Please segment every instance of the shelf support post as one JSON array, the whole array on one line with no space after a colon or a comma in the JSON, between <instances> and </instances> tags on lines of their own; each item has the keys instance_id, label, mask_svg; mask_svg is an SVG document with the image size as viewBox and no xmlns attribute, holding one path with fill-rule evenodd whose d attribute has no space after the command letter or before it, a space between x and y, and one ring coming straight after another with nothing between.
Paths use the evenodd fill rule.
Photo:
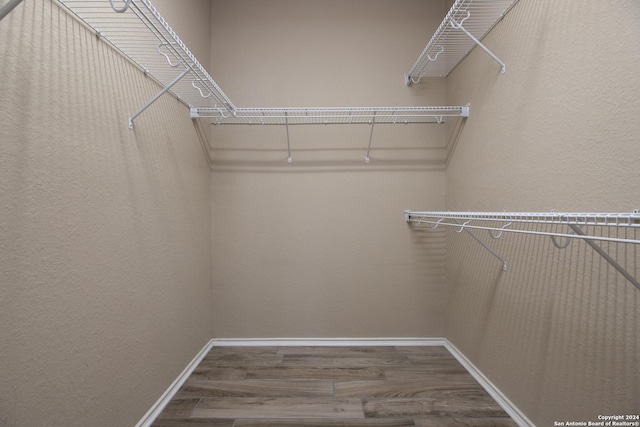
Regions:
<instances>
[{"instance_id":1,"label":"shelf support post","mask_svg":"<svg viewBox=\"0 0 640 427\"><path fill-rule=\"evenodd\" d=\"M488 54L497 62L501 65L502 68L500 72L504 74L506 70L506 66L504 62L503 62L485 46L475 37L467 30L464 28L462 24L464 20L459 23L453 18L451 20L451 24L453 28L462 30L475 44L481 48Z\"/></svg>"},{"instance_id":2,"label":"shelf support post","mask_svg":"<svg viewBox=\"0 0 640 427\"><path fill-rule=\"evenodd\" d=\"M367 152L365 158L365 162L368 163L370 162L370 157L369 157L372 139L374 128L376 115L376 111L374 111L373 116L371 123L371 129L368 147Z\"/></svg>"},{"instance_id":3,"label":"shelf support post","mask_svg":"<svg viewBox=\"0 0 640 427\"><path fill-rule=\"evenodd\" d=\"M507 271L507 265L506 261L490 248L476 236L470 231L462 224L459 223L458 220L454 219L454 222L461 225L462 229L466 232L475 240L482 246L486 249L495 257L502 262L502 269L503 271Z\"/></svg>"},{"instance_id":4,"label":"shelf support post","mask_svg":"<svg viewBox=\"0 0 640 427\"><path fill-rule=\"evenodd\" d=\"M133 121L136 118L157 100L161 96L168 91L189 72L192 70L188 67L170 83L165 87L149 101L135 113L129 119L128 125L129 129L133 129L134 126Z\"/></svg>"},{"instance_id":5,"label":"shelf support post","mask_svg":"<svg viewBox=\"0 0 640 427\"><path fill-rule=\"evenodd\" d=\"M290 146L289 129L288 116L288 112L285 112L285 116L286 134L287 138L288 156L288 160L287 158L288 163L292 163L292 159Z\"/></svg>"},{"instance_id":6,"label":"shelf support post","mask_svg":"<svg viewBox=\"0 0 640 427\"><path fill-rule=\"evenodd\" d=\"M608 262L619 272L637 288L640 290L640 283L632 276L619 264L608 254L599 246L593 241L587 238L583 240ZM577 235L585 236L586 235L577 225L573 224L567 224Z\"/></svg>"}]
</instances>

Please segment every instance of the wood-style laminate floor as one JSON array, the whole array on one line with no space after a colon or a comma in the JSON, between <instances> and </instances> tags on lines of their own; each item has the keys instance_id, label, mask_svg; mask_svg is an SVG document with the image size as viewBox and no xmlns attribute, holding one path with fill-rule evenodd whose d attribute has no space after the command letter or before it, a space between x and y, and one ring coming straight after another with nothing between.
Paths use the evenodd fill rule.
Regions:
<instances>
[{"instance_id":1,"label":"wood-style laminate floor","mask_svg":"<svg viewBox=\"0 0 640 427\"><path fill-rule=\"evenodd\" d=\"M205 426L230 427L288 427L293 426L316 427L350 427L373 426L377 427L480 426L517 426L502 409L444 347L213 347L153 425L154 427Z\"/></svg>"}]
</instances>

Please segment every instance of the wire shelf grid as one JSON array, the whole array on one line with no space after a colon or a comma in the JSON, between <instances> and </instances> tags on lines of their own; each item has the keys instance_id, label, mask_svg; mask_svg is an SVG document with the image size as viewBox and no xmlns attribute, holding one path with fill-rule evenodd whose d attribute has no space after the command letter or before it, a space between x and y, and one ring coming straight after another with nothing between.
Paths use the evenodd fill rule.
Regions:
<instances>
[{"instance_id":1,"label":"wire shelf grid","mask_svg":"<svg viewBox=\"0 0 640 427\"><path fill-rule=\"evenodd\" d=\"M148 0L55 0L88 26L163 87L159 93L129 118L129 128L133 130L133 120L163 94L169 92L190 108L192 118L210 118L212 124L229 124L242 125L265 124L277 125L316 124L413 124L444 123L445 117L469 117L469 106L453 107L344 107L318 108L237 108Z\"/></svg>"},{"instance_id":2,"label":"wire shelf grid","mask_svg":"<svg viewBox=\"0 0 640 427\"><path fill-rule=\"evenodd\" d=\"M504 222L527 223L552 224L599 226L607 226L640 228L640 211L637 210L630 213L573 213L551 212L428 212L406 211L407 221L418 222L424 222L430 219L446 220Z\"/></svg>"},{"instance_id":3,"label":"wire shelf grid","mask_svg":"<svg viewBox=\"0 0 640 427\"><path fill-rule=\"evenodd\" d=\"M170 92L189 107L214 107L228 113L235 109L234 105L191 52L148 0L131 1L129 7L122 13L115 13L108 1L84 0L58 0L62 5L135 64L164 87L170 85L183 70L188 69L188 73L171 87Z\"/></svg>"},{"instance_id":4,"label":"wire shelf grid","mask_svg":"<svg viewBox=\"0 0 640 427\"><path fill-rule=\"evenodd\" d=\"M608 244L614 243L639 245L638 232L640 228L640 209L629 213L567 213L545 212L420 212L404 210L405 222L418 225L424 224L436 229L441 226L454 227L457 234L464 231L468 234L502 263L504 272L507 270L507 262L498 254L474 234L471 230L486 230L493 239L500 239L504 232L543 236L548 236L555 247L565 249L573 239L581 239L640 291L640 282L611 256L608 251ZM558 241L559 237L565 241Z\"/></svg>"},{"instance_id":5,"label":"wire shelf grid","mask_svg":"<svg viewBox=\"0 0 640 427\"><path fill-rule=\"evenodd\" d=\"M456 227L461 230L466 229L477 229L500 233L504 232L539 235L563 238L575 238L587 240L640 244L640 240L633 238L623 238L583 233L576 233L576 226L580 229L599 227L617 227L635 229L640 229L640 211L636 210L630 213L566 213L544 212L436 212L419 212L406 210L405 215L405 220L410 223L421 224L428 224L435 228L442 226ZM541 224L555 226L566 226L570 229L566 232L558 231L557 227L545 230L535 230L514 228L511 224Z\"/></svg>"},{"instance_id":6,"label":"wire shelf grid","mask_svg":"<svg viewBox=\"0 0 640 427\"><path fill-rule=\"evenodd\" d=\"M445 77L467 56L477 44L461 30L456 28L457 24L462 24L466 30L481 41L519 0L456 0L446 16L411 69L406 75L407 83L416 82L423 77Z\"/></svg>"},{"instance_id":7,"label":"wire shelf grid","mask_svg":"<svg viewBox=\"0 0 640 427\"><path fill-rule=\"evenodd\" d=\"M468 106L436 106L434 107L349 107L327 108L237 108L233 115L226 115L222 112L214 108L192 108L191 113L193 118L210 118L213 125L294 125L319 124L413 124L444 123L445 117L468 117Z\"/></svg>"}]
</instances>

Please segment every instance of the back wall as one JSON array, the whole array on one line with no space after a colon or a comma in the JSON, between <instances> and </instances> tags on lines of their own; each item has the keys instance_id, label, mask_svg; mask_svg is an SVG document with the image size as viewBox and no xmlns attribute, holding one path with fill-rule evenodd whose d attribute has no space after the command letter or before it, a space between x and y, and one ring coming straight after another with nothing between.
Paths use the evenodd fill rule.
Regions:
<instances>
[{"instance_id":1,"label":"back wall","mask_svg":"<svg viewBox=\"0 0 640 427\"><path fill-rule=\"evenodd\" d=\"M364 162L371 129L365 125L290 126L292 164L287 163L287 136L285 127L212 127L212 213L214 329L215 337L357 337L442 336L446 298L444 278L444 240L426 241L408 231L402 210L426 205L444 208L444 125L379 125L374 129L370 164ZM417 90L405 86L402 80L446 12L444 1L374 0L300 2L296 1L214 0L212 7L211 73L238 107L322 107L443 105L447 86L444 79L431 79Z\"/></svg>"}]
</instances>

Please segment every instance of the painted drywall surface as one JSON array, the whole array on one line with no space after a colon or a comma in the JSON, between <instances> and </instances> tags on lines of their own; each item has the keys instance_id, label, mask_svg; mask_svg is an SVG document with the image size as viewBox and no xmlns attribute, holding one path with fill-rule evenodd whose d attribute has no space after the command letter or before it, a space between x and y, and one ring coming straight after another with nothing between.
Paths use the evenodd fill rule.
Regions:
<instances>
[{"instance_id":1,"label":"painted drywall surface","mask_svg":"<svg viewBox=\"0 0 640 427\"><path fill-rule=\"evenodd\" d=\"M186 108L170 96L163 97L137 119L135 131L127 129L127 118L158 91L159 87L49 0L24 2L0 22L0 75L0 118L0 342L0 426L103 426L134 425L211 337L210 172Z\"/></svg>"},{"instance_id":2,"label":"painted drywall surface","mask_svg":"<svg viewBox=\"0 0 640 427\"><path fill-rule=\"evenodd\" d=\"M339 0L324 0L311 3L292 0L279 0L267 3L253 0L230 1L226 0L214 0L212 6L211 73L235 104L242 107L303 107L423 105L427 102L444 101L443 86L440 81L427 81L415 88L404 87L404 75L412 66L446 12L444 1L392 0L356 0L346 3Z\"/></svg>"},{"instance_id":3,"label":"painted drywall surface","mask_svg":"<svg viewBox=\"0 0 640 427\"><path fill-rule=\"evenodd\" d=\"M447 209L465 211L584 211L629 212L640 207L640 151L638 147L640 80L636 71L640 68L640 4L632 1L608 2L565 2L522 0L484 41L506 64L506 73L501 76L499 64L477 49L448 78L449 103L471 102L472 114L457 139L450 139L446 189ZM640 292L583 243L576 241L564 250L556 249L548 238L509 236L494 241L485 233L477 234L508 261L508 271L502 272L499 262L467 236L450 234L447 241L447 274L450 291L446 334L536 425L553 425L554 421L598 421L598 415L637 414L640 410ZM640 276L640 250L610 243L601 245L636 278Z\"/></svg>"},{"instance_id":4,"label":"painted drywall surface","mask_svg":"<svg viewBox=\"0 0 640 427\"><path fill-rule=\"evenodd\" d=\"M191 52L206 69L210 60L210 39L209 35L211 3L211 0L190 0L187 2L178 2L170 0L155 0L151 3L166 20L170 26L178 36L186 45Z\"/></svg>"},{"instance_id":5,"label":"painted drywall surface","mask_svg":"<svg viewBox=\"0 0 640 427\"><path fill-rule=\"evenodd\" d=\"M216 337L319 337L440 336L444 314L442 307L445 296L443 266L444 241L440 239L426 242L411 233L403 222L401 207L423 203L442 203L442 193L420 195L420 181L443 187L442 172L372 172L350 169L310 173L280 171L276 173L246 170L241 173L220 171L213 173L213 219L219 226L214 228L214 313ZM321 181L315 174L324 174Z\"/></svg>"},{"instance_id":6,"label":"painted drywall surface","mask_svg":"<svg viewBox=\"0 0 640 427\"><path fill-rule=\"evenodd\" d=\"M419 233L412 233L403 220L403 209L429 206L444 208L444 126L375 126L368 165L364 161L372 128L366 125L319 126L289 127L292 161L289 165L285 127L212 127L212 172L214 321L215 337L343 337L442 336L444 311L444 239L425 241ZM212 74L238 107L317 107L443 105L446 87L444 79L427 79L415 89L404 86L403 74L409 70L446 11L442 2L401 1L305 2L278 0L267 2L246 0L212 2Z\"/></svg>"}]
</instances>

